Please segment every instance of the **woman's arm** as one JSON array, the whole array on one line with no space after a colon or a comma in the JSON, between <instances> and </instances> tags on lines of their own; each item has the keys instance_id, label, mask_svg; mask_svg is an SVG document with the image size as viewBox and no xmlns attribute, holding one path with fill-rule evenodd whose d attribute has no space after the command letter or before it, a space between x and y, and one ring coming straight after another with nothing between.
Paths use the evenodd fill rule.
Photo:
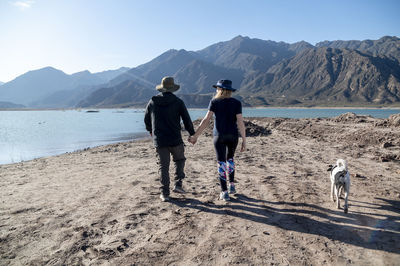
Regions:
<instances>
[{"instance_id":1,"label":"woman's arm","mask_svg":"<svg viewBox=\"0 0 400 266\"><path fill-rule=\"evenodd\" d=\"M195 134L190 137L189 136L189 141L193 144L195 144L196 143L198 138L202 133L207 126L208 126L210 121L213 116L213 112L209 110L208 111L203 119L200 124L195 133Z\"/></svg>"},{"instance_id":2,"label":"woman's arm","mask_svg":"<svg viewBox=\"0 0 400 266\"><path fill-rule=\"evenodd\" d=\"M242 114L241 113L236 115L239 132L242 138L242 144L241 149L240 151L242 152L246 150L246 134L245 127Z\"/></svg>"}]
</instances>

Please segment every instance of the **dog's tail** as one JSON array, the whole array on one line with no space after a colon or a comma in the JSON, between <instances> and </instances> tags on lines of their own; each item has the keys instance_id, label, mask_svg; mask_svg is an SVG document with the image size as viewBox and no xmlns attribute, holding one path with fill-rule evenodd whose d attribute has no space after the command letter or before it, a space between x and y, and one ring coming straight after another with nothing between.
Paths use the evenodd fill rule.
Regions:
<instances>
[{"instance_id":1,"label":"dog's tail","mask_svg":"<svg viewBox=\"0 0 400 266\"><path fill-rule=\"evenodd\" d=\"M343 159L338 159L336 163L338 167L344 167L347 171L347 162Z\"/></svg>"}]
</instances>

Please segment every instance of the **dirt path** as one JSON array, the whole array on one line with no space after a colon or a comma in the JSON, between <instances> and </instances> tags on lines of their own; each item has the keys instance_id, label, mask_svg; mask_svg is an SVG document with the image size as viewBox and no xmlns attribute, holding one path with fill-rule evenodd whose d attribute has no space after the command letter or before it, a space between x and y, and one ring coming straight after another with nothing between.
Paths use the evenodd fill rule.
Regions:
<instances>
[{"instance_id":1,"label":"dirt path","mask_svg":"<svg viewBox=\"0 0 400 266\"><path fill-rule=\"evenodd\" d=\"M202 136L196 146L187 145L186 150L187 159L185 187L188 192L184 195L172 194L172 202L163 203L159 200L156 164L152 142L146 141L116 144L63 155L16 164L0 166L0 265L48 264L53 265L67 264L154 265L267 265L271 264L288 265L354 264L359 265L399 265L400 258L400 128L375 125L375 121L358 122L355 116L347 121L341 117L335 119L262 119L252 120L252 126L270 130L271 134L249 138L249 152L237 154L237 195L229 202L220 201L215 158L210 137ZM348 215L330 201L330 182L326 166L333 163L339 158L347 159L352 180Z\"/></svg>"}]
</instances>

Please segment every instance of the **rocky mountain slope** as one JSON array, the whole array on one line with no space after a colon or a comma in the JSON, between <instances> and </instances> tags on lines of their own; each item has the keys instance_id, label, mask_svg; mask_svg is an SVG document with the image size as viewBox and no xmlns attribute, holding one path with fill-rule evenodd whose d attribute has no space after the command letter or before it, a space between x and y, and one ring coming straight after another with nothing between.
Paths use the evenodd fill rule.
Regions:
<instances>
[{"instance_id":1,"label":"rocky mountain slope","mask_svg":"<svg viewBox=\"0 0 400 266\"><path fill-rule=\"evenodd\" d=\"M298 52L314 47L306 42L301 42L293 44L289 44L282 42L265 41L258 39L251 39L247 37L238 36L229 41L217 43L199 51L194 52L183 50L169 50L151 61L136 68L130 70L114 79L106 86L100 89L102 95L106 98L106 93L109 93L108 98L115 98L115 94L118 94L121 87L118 83L125 84L127 80L131 80L130 87L122 86L126 90L130 90L132 95L136 95L134 101L128 102L129 97L125 98L124 102L114 103L114 106L121 105L134 105L147 102L149 98L140 98L145 94L136 92L143 90L148 86L151 90L151 94L156 94L154 87L159 83L163 76L174 76L177 82L181 85L181 89L177 93L186 99L189 106L208 106L200 103L208 103L212 96L215 90L211 85L223 77L228 77L236 84L236 88L240 89L243 84L247 84L255 77L267 71L270 67L284 59L290 58ZM78 107L93 106L102 106L103 102L91 101L91 96L79 103ZM143 88L137 88L137 84L142 84Z\"/></svg>"},{"instance_id":2,"label":"rocky mountain slope","mask_svg":"<svg viewBox=\"0 0 400 266\"><path fill-rule=\"evenodd\" d=\"M360 40L344 41L339 40L337 41L327 41L321 42L316 44L316 47L327 47L345 49L358 50L376 56L382 55L396 60L400 62L400 38L393 36L385 36L377 40L368 40L358 41Z\"/></svg>"},{"instance_id":3,"label":"rocky mountain slope","mask_svg":"<svg viewBox=\"0 0 400 266\"><path fill-rule=\"evenodd\" d=\"M259 76L250 84L244 88L248 93L257 91L256 95L265 98L267 102L278 104L287 103L312 103L374 103L383 104L400 102L400 65L395 61L385 57L375 57L356 50L328 48L318 48L308 50L278 64Z\"/></svg>"},{"instance_id":4,"label":"rocky mountain slope","mask_svg":"<svg viewBox=\"0 0 400 266\"><path fill-rule=\"evenodd\" d=\"M122 86L126 92L130 91L135 100L128 102L129 97L124 98L123 104L128 106L146 102L148 99L140 97L147 94L137 92L143 90L150 89L149 95L155 94L154 86L159 83L162 77L168 75L174 76L177 82L182 85L178 94L184 95L188 105L198 106L202 101L208 102L214 90L211 85L221 78L230 78L237 89L236 96L241 98L246 106L273 105L350 105L391 104L400 102L400 64L396 58L400 45L399 38L387 36L375 41L338 41L318 43L315 47L305 41L292 44L255 39L239 36L229 41L216 43L202 50L194 52L182 50L170 50L151 61L127 72L111 81L132 80L129 86ZM103 96L115 99L114 94L118 94L118 85L106 90L110 95L103 94ZM86 99L85 106L100 104ZM137 89L138 83L147 84Z\"/></svg>"}]
</instances>

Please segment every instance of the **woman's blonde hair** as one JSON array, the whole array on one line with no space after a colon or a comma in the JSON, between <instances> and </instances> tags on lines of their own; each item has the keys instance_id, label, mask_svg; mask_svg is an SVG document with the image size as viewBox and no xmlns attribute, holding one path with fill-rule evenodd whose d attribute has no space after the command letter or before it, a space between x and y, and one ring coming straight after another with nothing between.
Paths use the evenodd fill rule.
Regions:
<instances>
[{"instance_id":1,"label":"woman's blonde hair","mask_svg":"<svg viewBox=\"0 0 400 266\"><path fill-rule=\"evenodd\" d=\"M226 98L230 98L232 94L232 91L231 90L219 89L218 89L215 96L214 95L214 99Z\"/></svg>"}]
</instances>

